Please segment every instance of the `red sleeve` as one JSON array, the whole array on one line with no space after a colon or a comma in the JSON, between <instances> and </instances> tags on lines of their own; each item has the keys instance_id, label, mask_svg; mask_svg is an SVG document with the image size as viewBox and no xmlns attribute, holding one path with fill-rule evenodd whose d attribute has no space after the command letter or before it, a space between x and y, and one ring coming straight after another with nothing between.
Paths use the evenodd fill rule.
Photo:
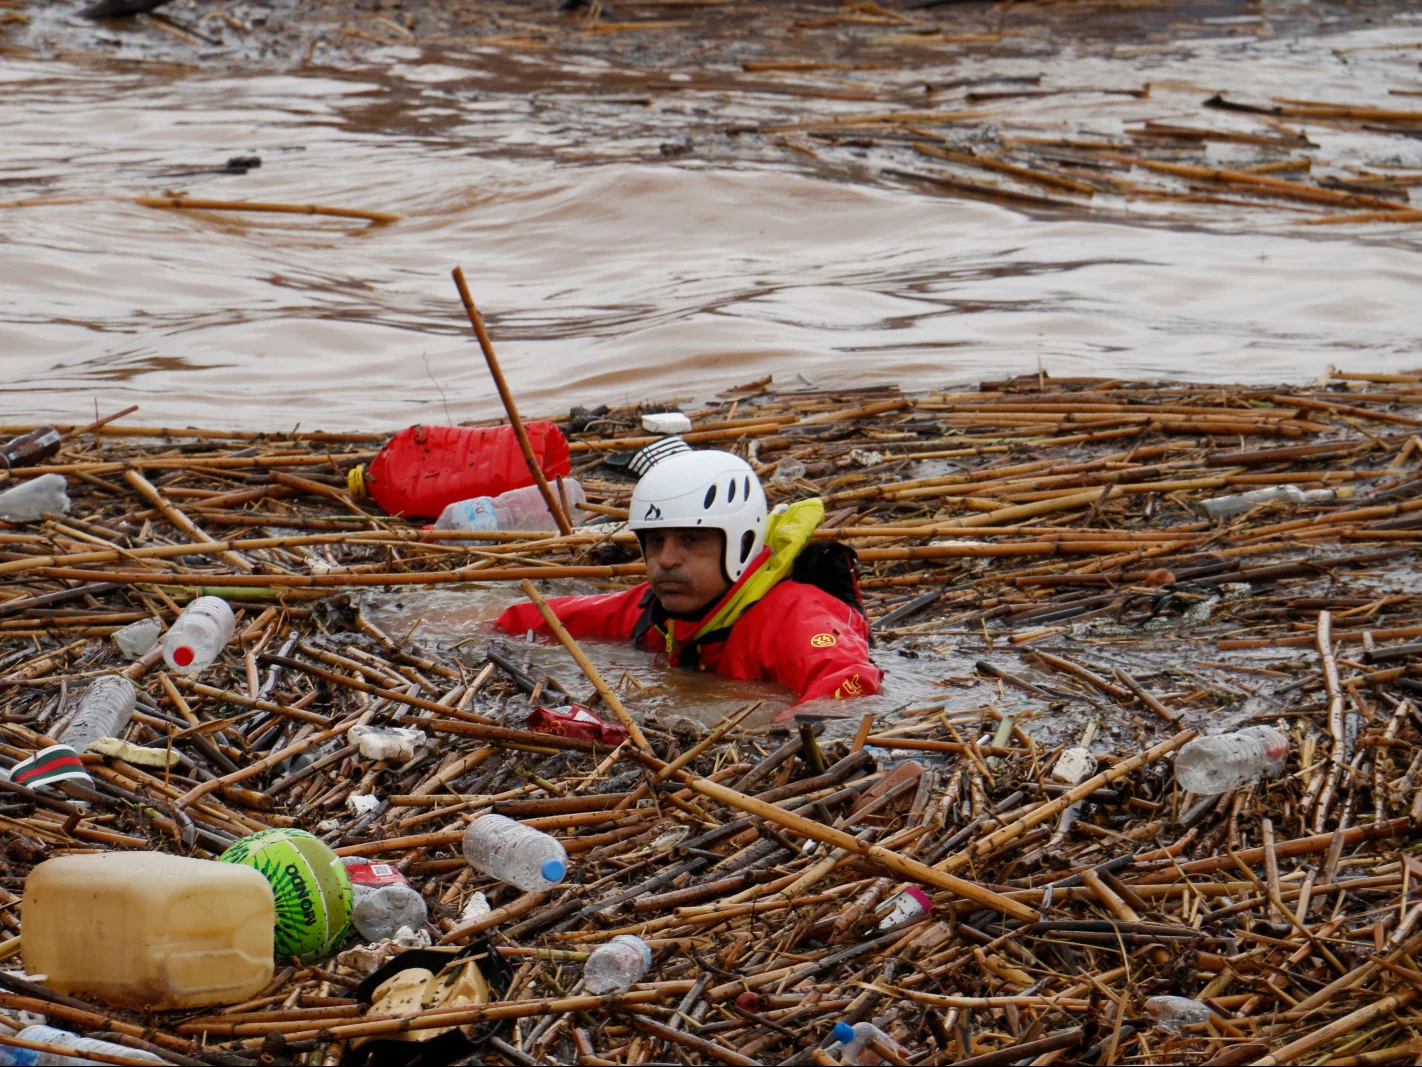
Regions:
<instances>
[{"instance_id":1,"label":"red sleeve","mask_svg":"<svg viewBox=\"0 0 1422 1067\"><path fill-rule=\"evenodd\" d=\"M546 601L554 614L574 638L630 639L641 612L640 602L647 588L644 583L630 590L596 595L553 598ZM511 634L523 634L530 630L546 633L548 628L542 614L534 604L527 602L508 607L494 622L495 628Z\"/></svg>"},{"instance_id":2,"label":"red sleeve","mask_svg":"<svg viewBox=\"0 0 1422 1067\"><path fill-rule=\"evenodd\" d=\"M764 630L758 643L762 660L772 678L796 691L801 702L823 697L844 698L877 693L883 673L869 660L868 625L864 617L837 598L817 587L785 580L754 609Z\"/></svg>"}]
</instances>

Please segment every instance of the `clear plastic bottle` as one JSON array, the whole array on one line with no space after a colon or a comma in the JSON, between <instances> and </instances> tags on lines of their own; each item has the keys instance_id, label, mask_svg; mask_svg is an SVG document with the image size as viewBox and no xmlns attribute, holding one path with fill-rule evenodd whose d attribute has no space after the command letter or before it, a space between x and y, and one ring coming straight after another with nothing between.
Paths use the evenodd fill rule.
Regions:
<instances>
[{"instance_id":1,"label":"clear plastic bottle","mask_svg":"<svg viewBox=\"0 0 1422 1067\"><path fill-rule=\"evenodd\" d=\"M91 682L80 701L79 707L58 741L80 753L85 752L100 737L119 737L132 717L136 701L136 689L130 680L120 675L105 675Z\"/></svg>"},{"instance_id":2,"label":"clear plastic bottle","mask_svg":"<svg viewBox=\"0 0 1422 1067\"><path fill-rule=\"evenodd\" d=\"M154 645L162 630L162 624L158 619L150 617L142 619L123 627L111 635L123 656L130 660L134 660L148 652Z\"/></svg>"},{"instance_id":3,"label":"clear plastic bottle","mask_svg":"<svg viewBox=\"0 0 1422 1067\"><path fill-rule=\"evenodd\" d=\"M1354 491L1349 487L1304 490L1290 484L1253 490L1240 494L1218 497L1198 502L1193 506L1197 514L1215 520L1242 514L1261 504L1276 502L1284 502L1293 504L1316 503L1328 503L1351 497Z\"/></svg>"},{"instance_id":4,"label":"clear plastic bottle","mask_svg":"<svg viewBox=\"0 0 1422 1067\"><path fill-rule=\"evenodd\" d=\"M1156 1027L1163 1030L1177 1033L1186 1025L1206 1023L1211 1015L1211 1011L1207 1005L1199 1001L1183 997L1163 995L1151 997L1145 1001L1144 1012L1153 1019Z\"/></svg>"},{"instance_id":5,"label":"clear plastic bottle","mask_svg":"<svg viewBox=\"0 0 1422 1067\"><path fill-rule=\"evenodd\" d=\"M1241 787L1263 774L1273 776L1285 767L1290 749L1289 737L1277 730L1266 726L1254 726L1235 732L1198 738L1185 745L1176 756L1175 771L1177 780L1183 788L1199 795L1216 795Z\"/></svg>"},{"instance_id":6,"label":"clear plastic bottle","mask_svg":"<svg viewBox=\"0 0 1422 1067\"><path fill-rule=\"evenodd\" d=\"M165 660L171 669L194 674L207 667L216 659L232 636L235 626L234 614L227 602L215 596L201 596L190 602L165 636L162 647Z\"/></svg>"},{"instance_id":7,"label":"clear plastic bottle","mask_svg":"<svg viewBox=\"0 0 1422 1067\"><path fill-rule=\"evenodd\" d=\"M561 882L567 872L567 855L561 843L549 835L501 815L487 814L477 819L466 828L462 844L463 854L473 868L526 891L545 890Z\"/></svg>"},{"instance_id":8,"label":"clear plastic bottle","mask_svg":"<svg viewBox=\"0 0 1422 1067\"><path fill-rule=\"evenodd\" d=\"M435 530L481 530L556 531L557 525L543 498L539 487L535 485L509 491L494 497L483 496L455 502L444 508L434 526ZM577 478L565 478L562 484L571 513L568 517L571 525L577 526L586 521L587 513L579 507L587 498ZM556 484L552 484L554 495L558 496Z\"/></svg>"},{"instance_id":9,"label":"clear plastic bottle","mask_svg":"<svg viewBox=\"0 0 1422 1067\"><path fill-rule=\"evenodd\" d=\"M592 952L584 966L584 981L587 992L594 995L624 991L640 980L651 966L652 954L648 945L636 935L622 934Z\"/></svg>"},{"instance_id":10,"label":"clear plastic bottle","mask_svg":"<svg viewBox=\"0 0 1422 1067\"><path fill-rule=\"evenodd\" d=\"M417 929L423 926L428 918L427 904L423 896L392 865L372 862L365 858L349 857L342 860L352 884L353 897L352 922L362 937L370 941L390 939L402 927Z\"/></svg>"},{"instance_id":11,"label":"clear plastic bottle","mask_svg":"<svg viewBox=\"0 0 1422 1067\"><path fill-rule=\"evenodd\" d=\"M168 1062L149 1052L106 1041L81 1037L71 1032L44 1025L34 1025L23 1028L17 1036L28 1041L49 1044L71 1049L76 1053L92 1052L161 1064ZM9 1061L16 1063L27 1062L42 1067L97 1064L103 1062L85 1058L81 1055L67 1056L54 1053L28 1050L35 1058L27 1061L19 1060ZM23 1050L11 1049L16 1053Z\"/></svg>"},{"instance_id":12,"label":"clear plastic bottle","mask_svg":"<svg viewBox=\"0 0 1422 1067\"><path fill-rule=\"evenodd\" d=\"M871 1041L882 1044L902 1056L907 1056L907 1050L886 1033L866 1020L852 1025L844 1022L835 1023L832 1034L844 1047L840 1055L843 1063L849 1065L878 1065L887 1062L869 1046Z\"/></svg>"},{"instance_id":13,"label":"clear plastic bottle","mask_svg":"<svg viewBox=\"0 0 1422 1067\"><path fill-rule=\"evenodd\" d=\"M0 493L0 519L15 522L39 521L45 512L68 513L71 504L66 490L67 482L63 475L56 474L45 474L18 484Z\"/></svg>"}]
</instances>

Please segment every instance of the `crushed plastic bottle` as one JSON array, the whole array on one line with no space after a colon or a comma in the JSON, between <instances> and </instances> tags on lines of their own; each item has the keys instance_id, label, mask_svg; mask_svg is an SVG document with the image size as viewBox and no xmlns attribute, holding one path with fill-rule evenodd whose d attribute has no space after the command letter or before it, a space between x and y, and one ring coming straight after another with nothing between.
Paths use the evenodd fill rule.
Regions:
<instances>
[{"instance_id":1,"label":"crushed plastic bottle","mask_svg":"<svg viewBox=\"0 0 1422 1067\"><path fill-rule=\"evenodd\" d=\"M0 447L0 462L8 469L34 464L55 454L62 443L62 436L55 426L43 426L15 438Z\"/></svg>"},{"instance_id":2,"label":"crushed plastic bottle","mask_svg":"<svg viewBox=\"0 0 1422 1067\"><path fill-rule=\"evenodd\" d=\"M54 1053L12 1048L11 1053L28 1052L34 1059L15 1059L1 1062L33 1064L37 1067L100 1064L104 1061L83 1058L82 1053L89 1052L161 1064L168 1062L147 1051L97 1039L81 1037L71 1032L44 1025L33 1025L22 1029L17 1036L28 1041L53 1045L72 1050L79 1055L68 1056Z\"/></svg>"},{"instance_id":3,"label":"crushed plastic bottle","mask_svg":"<svg viewBox=\"0 0 1422 1067\"><path fill-rule=\"evenodd\" d=\"M463 854L473 868L526 891L545 890L561 882L567 872L567 855L561 843L549 835L501 815L487 814L477 819L466 828L462 843Z\"/></svg>"},{"instance_id":4,"label":"crushed plastic bottle","mask_svg":"<svg viewBox=\"0 0 1422 1067\"><path fill-rule=\"evenodd\" d=\"M584 981L586 990L593 995L624 991L640 980L651 966L652 954L648 945L636 935L623 934L600 946L591 953L584 967Z\"/></svg>"},{"instance_id":5,"label":"crushed plastic bottle","mask_svg":"<svg viewBox=\"0 0 1422 1067\"><path fill-rule=\"evenodd\" d=\"M484 495L493 497L534 483L512 426L478 428L416 425L394 434L368 466L355 467L348 476L348 487L354 496L371 495L387 513L411 518L438 516L451 503ZM549 422L534 421L523 424L534 455L547 480L570 474L569 447L559 427Z\"/></svg>"},{"instance_id":6,"label":"crushed plastic bottle","mask_svg":"<svg viewBox=\"0 0 1422 1067\"><path fill-rule=\"evenodd\" d=\"M808 469L804 463L792 457L787 457L779 461L774 474L770 479L772 484L780 486L789 486L805 476Z\"/></svg>"},{"instance_id":7,"label":"crushed plastic bottle","mask_svg":"<svg viewBox=\"0 0 1422 1067\"><path fill-rule=\"evenodd\" d=\"M156 642L162 630L162 623L157 619L152 617L139 620L124 627L113 633L112 637L123 656L130 661L138 658L150 651Z\"/></svg>"},{"instance_id":8,"label":"crushed plastic bottle","mask_svg":"<svg viewBox=\"0 0 1422 1067\"><path fill-rule=\"evenodd\" d=\"M426 741L426 735L418 729L363 726L355 726L348 731L348 739L358 745L361 754L364 758L375 761L393 761L404 762L413 758L417 749Z\"/></svg>"},{"instance_id":9,"label":"crushed plastic bottle","mask_svg":"<svg viewBox=\"0 0 1422 1067\"><path fill-rule=\"evenodd\" d=\"M26 522L37 521L47 512L67 514L70 509L66 478L58 474L46 474L20 483L0 493L0 519L13 522Z\"/></svg>"},{"instance_id":10,"label":"crushed plastic bottle","mask_svg":"<svg viewBox=\"0 0 1422 1067\"><path fill-rule=\"evenodd\" d=\"M1078 746L1066 749L1062 752L1052 770L1052 776L1059 781L1073 785L1078 784L1094 772L1097 761L1096 757L1087 749Z\"/></svg>"},{"instance_id":11,"label":"crushed plastic bottle","mask_svg":"<svg viewBox=\"0 0 1422 1067\"><path fill-rule=\"evenodd\" d=\"M1152 997L1146 1000L1144 1006L1145 1013L1153 1019L1156 1027L1169 1032L1178 1033L1185 1026L1207 1022L1212 1013L1207 1005L1199 1001L1183 997L1164 995Z\"/></svg>"},{"instance_id":12,"label":"crushed plastic bottle","mask_svg":"<svg viewBox=\"0 0 1422 1067\"><path fill-rule=\"evenodd\" d=\"M219 597L201 596L189 603L163 639L163 657L171 669L192 674L201 671L214 661L231 638L235 627L235 618L229 605Z\"/></svg>"},{"instance_id":13,"label":"crushed plastic bottle","mask_svg":"<svg viewBox=\"0 0 1422 1067\"><path fill-rule=\"evenodd\" d=\"M909 1051L872 1023L865 1021L851 1025L844 1022L836 1023L832 1031L833 1037L844 1046L840 1056L843 1064L872 1067L887 1062L869 1046L871 1041L881 1044L906 1058Z\"/></svg>"},{"instance_id":14,"label":"crushed plastic bottle","mask_svg":"<svg viewBox=\"0 0 1422 1067\"><path fill-rule=\"evenodd\" d=\"M494 531L501 530L534 531L556 531L557 525L542 496L541 490L535 485L512 490L495 497L482 496L455 502L444 508L434 526L436 530ZM568 516L571 526L585 523L589 514L580 507L586 500L586 494L577 479L569 478L563 480L563 490L572 515ZM562 506L556 485L552 485L554 493Z\"/></svg>"},{"instance_id":15,"label":"crushed plastic bottle","mask_svg":"<svg viewBox=\"0 0 1422 1067\"><path fill-rule=\"evenodd\" d=\"M1290 749L1289 737L1277 730L1266 726L1254 726L1235 732L1198 738L1185 745L1175 758L1175 775L1182 788L1203 796L1220 794L1238 788L1263 775L1276 775L1284 768Z\"/></svg>"},{"instance_id":16,"label":"crushed plastic bottle","mask_svg":"<svg viewBox=\"0 0 1422 1067\"><path fill-rule=\"evenodd\" d=\"M352 923L360 934L369 941L378 941L393 937L402 928L419 929L428 919L426 900L402 874L389 864L371 862L366 858L348 857L342 860L351 881L353 894Z\"/></svg>"},{"instance_id":17,"label":"crushed plastic bottle","mask_svg":"<svg viewBox=\"0 0 1422 1067\"><path fill-rule=\"evenodd\" d=\"M1208 499L1194 503L1193 508L1198 515L1214 520L1226 518L1245 513L1261 504L1279 502L1295 504L1308 504L1328 503L1352 497L1355 493L1351 487L1326 488L1311 490L1304 490L1290 484L1249 491L1244 493Z\"/></svg>"},{"instance_id":18,"label":"crushed plastic bottle","mask_svg":"<svg viewBox=\"0 0 1422 1067\"><path fill-rule=\"evenodd\" d=\"M915 886L906 886L889 901L890 911L878 924L880 930L886 930L931 911L932 907L932 900L924 891Z\"/></svg>"},{"instance_id":19,"label":"crushed plastic bottle","mask_svg":"<svg viewBox=\"0 0 1422 1067\"><path fill-rule=\"evenodd\" d=\"M101 737L119 737L132 717L136 701L136 689L130 680L120 675L105 675L91 682L80 701L79 708L58 740L78 753L83 753Z\"/></svg>"}]
</instances>

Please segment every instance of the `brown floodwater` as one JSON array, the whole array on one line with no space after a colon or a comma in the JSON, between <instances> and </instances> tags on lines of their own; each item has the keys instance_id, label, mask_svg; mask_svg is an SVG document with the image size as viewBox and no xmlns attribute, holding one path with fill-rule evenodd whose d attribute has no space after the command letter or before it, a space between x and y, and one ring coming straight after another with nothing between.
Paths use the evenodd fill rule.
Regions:
<instances>
[{"instance_id":1,"label":"brown floodwater","mask_svg":"<svg viewBox=\"0 0 1422 1067\"><path fill-rule=\"evenodd\" d=\"M964 85L1063 89L978 106L986 122L1039 135L1114 135L1140 119L1199 122L1204 94L1221 89L1251 99L1290 96L1405 108L1418 84L1422 18L1405 6L1221 2L1113 8L1025 26L994 44L895 45L894 64L810 75L754 75L819 92L864 85L874 101L765 94L663 91L677 79L731 77L743 61L785 53L784 41L721 36L671 72L656 43L582 52L419 40L332 57L264 62L247 50L190 46L143 23L88 25L61 4L33 9L32 22L0 55L0 200L85 199L80 204L0 210L0 404L8 418L78 418L139 403L139 422L253 428L389 429L414 421L490 417L497 403L448 275L462 263L525 413L554 412L581 403L702 395L770 373L784 383L950 385L1008 373L1158 375L1259 381L1311 377L1333 364L1387 371L1415 365L1422 245L1414 226L1299 229L1286 212L1097 198L1090 209L1028 212L907 182L886 172L916 163L908 145L818 145L815 158L767 134L728 136L731 127L880 111L963 107ZM1413 133L1311 126L1315 175L1352 166L1422 170L1422 141ZM403 220L383 227L307 216L158 212L123 198L174 190L201 197L325 204L399 212ZM1241 167L1261 158L1255 145L1210 144L1212 162ZM262 165L239 176L182 173L252 154ZM1211 112L1211 122L1258 129L1252 118ZM1100 94L1151 83L1148 98Z\"/></svg>"}]
</instances>

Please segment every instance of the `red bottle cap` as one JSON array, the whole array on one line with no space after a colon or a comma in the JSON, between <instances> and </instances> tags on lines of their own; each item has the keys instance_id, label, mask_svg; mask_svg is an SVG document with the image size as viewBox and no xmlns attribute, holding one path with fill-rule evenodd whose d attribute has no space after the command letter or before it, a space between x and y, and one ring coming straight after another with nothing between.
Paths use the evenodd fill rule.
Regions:
<instances>
[{"instance_id":1,"label":"red bottle cap","mask_svg":"<svg viewBox=\"0 0 1422 1067\"><path fill-rule=\"evenodd\" d=\"M180 666L186 666L192 663L195 657L193 649L189 646L179 646L172 651L172 657L175 663Z\"/></svg>"}]
</instances>

